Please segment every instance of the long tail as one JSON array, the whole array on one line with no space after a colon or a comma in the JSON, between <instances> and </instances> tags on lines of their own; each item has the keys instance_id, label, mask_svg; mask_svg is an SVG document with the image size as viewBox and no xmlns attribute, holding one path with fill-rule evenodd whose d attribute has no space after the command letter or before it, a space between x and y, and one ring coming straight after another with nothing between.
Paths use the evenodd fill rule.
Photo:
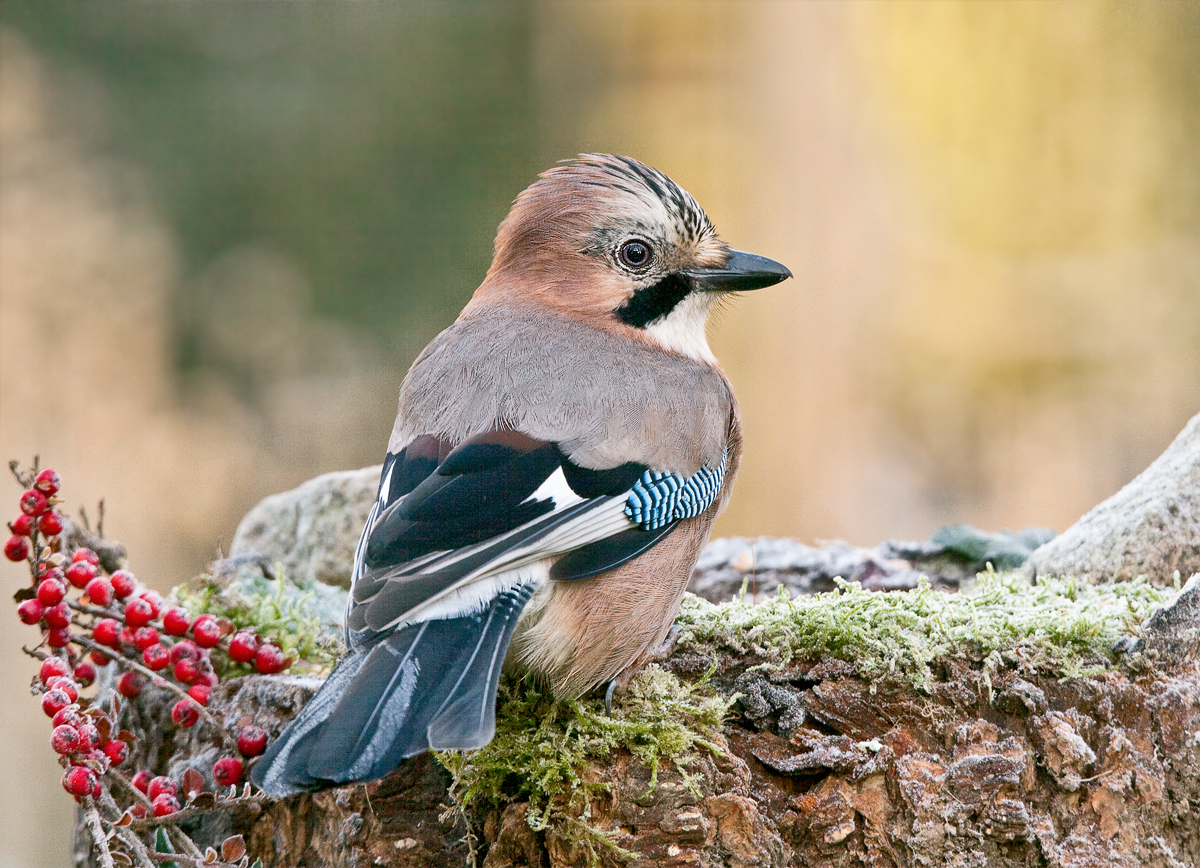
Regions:
<instances>
[{"instance_id":1,"label":"long tail","mask_svg":"<svg viewBox=\"0 0 1200 868\"><path fill-rule=\"evenodd\" d=\"M372 780L388 774L406 758L431 749L466 749L482 747L492 739L495 729L495 698L503 660L519 616L536 586L531 583L496 596L488 608L468 616L423 622L403 627L371 645L354 650L343 659L318 692L255 765L250 776L254 783L275 798L350 782Z\"/></svg>"}]
</instances>

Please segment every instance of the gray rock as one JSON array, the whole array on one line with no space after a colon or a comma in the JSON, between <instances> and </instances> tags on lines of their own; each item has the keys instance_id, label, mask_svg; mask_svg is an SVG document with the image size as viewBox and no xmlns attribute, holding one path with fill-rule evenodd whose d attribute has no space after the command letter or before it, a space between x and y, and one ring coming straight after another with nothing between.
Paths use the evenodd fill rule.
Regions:
<instances>
[{"instance_id":1,"label":"gray rock","mask_svg":"<svg viewBox=\"0 0 1200 868\"><path fill-rule=\"evenodd\" d=\"M313 589L322 584L349 587L355 549L377 490L381 466L373 466L359 470L328 473L313 479L292 490L267 497L251 510L237 527L228 559L235 561L257 561L273 574L275 563L282 563L287 581L303 589Z\"/></svg>"},{"instance_id":2,"label":"gray rock","mask_svg":"<svg viewBox=\"0 0 1200 868\"><path fill-rule=\"evenodd\" d=\"M1179 592L1152 613L1141 626L1141 635L1126 648L1122 647L1117 650L1139 652L1153 652L1162 660L1174 660L1195 659L1200 653L1200 573L1195 573L1186 583Z\"/></svg>"},{"instance_id":3,"label":"gray rock","mask_svg":"<svg viewBox=\"0 0 1200 868\"><path fill-rule=\"evenodd\" d=\"M1186 577L1200 571L1200 415L1194 416L1164 453L1124 488L1091 510L1063 534L1037 549L1024 566L1030 576L1061 575L1087 576L1095 580L1128 580L1142 574L1158 584L1171 584L1176 570Z\"/></svg>"}]
</instances>

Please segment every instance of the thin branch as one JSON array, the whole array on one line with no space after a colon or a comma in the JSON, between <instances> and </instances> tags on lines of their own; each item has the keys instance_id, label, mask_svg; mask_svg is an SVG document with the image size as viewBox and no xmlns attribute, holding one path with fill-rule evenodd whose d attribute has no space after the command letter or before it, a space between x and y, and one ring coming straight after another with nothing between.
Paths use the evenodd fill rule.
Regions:
<instances>
[{"instance_id":1,"label":"thin branch","mask_svg":"<svg viewBox=\"0 0 1200 868\"><path fill-rule=\"evenodd\" d=\"M116 868L108 843L107 836L103 828L101 817L91 797L87 796L84 801L84 818L94 844L99 851L100 865L104 868Z\"/></svg>"}]
</instances>

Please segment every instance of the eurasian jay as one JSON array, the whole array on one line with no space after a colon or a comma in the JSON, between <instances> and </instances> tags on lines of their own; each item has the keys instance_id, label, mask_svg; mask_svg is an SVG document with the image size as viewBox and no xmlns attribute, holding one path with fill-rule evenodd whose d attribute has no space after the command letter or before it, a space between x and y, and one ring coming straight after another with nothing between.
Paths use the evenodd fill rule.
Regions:
<instances>
[{"instance_id":1,"label":"eurasian jay","mask_svg":"<svg viewBox=\"0 0 1200 868\"><path fill-rule=\"evenodd\" d=\"M729 249L693 197L662 173L625 156L584 155L547 171L518 196L498 231L492 267L459 317L420 354L403 382L378 494L358 547L345 629L349 653L250 773L253 781L274 797L384 776L406 758L430 749L478 749L494 737L496 689L503 667L541 680L562 698L580 695L643 663L668 634L695 563L729 497L743 445L735 395L706 341L706 316L727 294L770 286L792 275L774 260Z\"/></svg>"}]
</instances>

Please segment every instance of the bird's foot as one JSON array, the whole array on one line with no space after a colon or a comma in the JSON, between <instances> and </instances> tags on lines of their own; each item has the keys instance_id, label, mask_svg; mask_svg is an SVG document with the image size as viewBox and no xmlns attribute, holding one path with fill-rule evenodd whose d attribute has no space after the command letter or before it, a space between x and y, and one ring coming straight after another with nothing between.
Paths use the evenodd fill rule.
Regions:
<instances>
[{"instance_id":1,"label":"bird's foot","mask_svg":"<svg viewBox=\"0 0 1200 868\"><path fill-rule=\"evenodd\" d=\"M606 715L611 716L611 706L614 695L624 694L632 678L641 668L650 663L660 662L668 658L672 652L681 630L678 625L672 625L667 635L660 644L650 649L639 659L616 675L607 685L604 702Z\"/></svg>"}]
</instances>

